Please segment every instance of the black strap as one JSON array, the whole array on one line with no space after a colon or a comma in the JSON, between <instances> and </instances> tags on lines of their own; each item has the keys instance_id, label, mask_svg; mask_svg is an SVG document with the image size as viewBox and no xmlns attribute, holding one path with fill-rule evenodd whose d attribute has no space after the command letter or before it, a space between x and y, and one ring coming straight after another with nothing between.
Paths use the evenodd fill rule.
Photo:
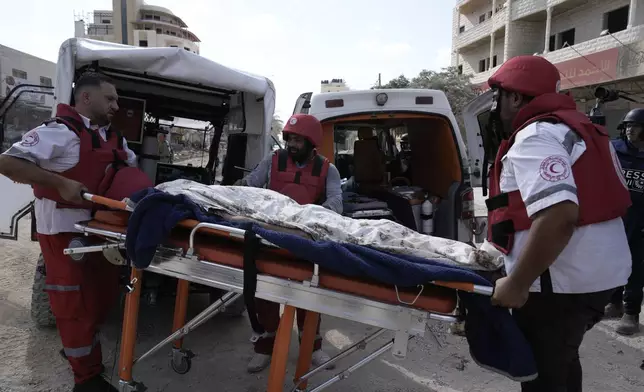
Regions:
<instances>
[{"instance_id":1,"label":"black strap","mask_svg":"<svg viewBox=\"0 0 644 392\"><path fill-rule=\"evenodd\" d=\"M282 149L278 151L278 171L282 172L286 171L289 155L288 157L288 152L286 149Z\"/></svg>"},{"instance_id":2,"label":"black strap","mask_svg":"<svg viewBox=\"0 0 644 392\"><path fill-rule=\"evenodd\" d=\"M77 134L84 131L89 133L92 139L92 148L97 149L101 147L101 145L99 137L98 132L94 131L87 127L86 127L84 123L80 122L75 118L70 116L60 116L56 117L66 122L74 128ZM80 138L80 133L79 136Z\"/></svg>"},{"instance_id":3,"label":"black strap","mask_svg":"<svg viewBox=\"0 0 644 392\"><path fill-rule=\"evenodd\" d=\"M120 150L124 149L123 148L123 136L118 130L114 131L114 132L117 138L117 148ZM108 130L108 132L110 131L112 130Z\"/></svg>"},{"instance_id":4,"label":"black strap","mask_svg":"<svg viewBox=\"0 0 644 392\"><path fill-rule=\"evenodd\" d=\"M70 116L60 116L56 118L58 118L70 124L74 129L77 133L82 132L82 131L87 129L87 128L84 123L80 122L75 118Z\"/></svg>"},{"instance_id":5,"label":"black strap","mask_svg":"<svg viewBox=\"0 0 644 392\"><path fill-rule=\"evenodd\" d=\"M313 159L312 177L313 176L318 178L321 174L323 166L325 160L319 155L315 155Z\"/></svg>"},{"instance_id":6,"label":"black strap","mask_svg":"<svg viewBox=\"0 0 644 392\"><path fill-rule=\"evenodd\" d=\"M545 270L540 277L541 293L544 294L552 294L553 292L552 278L551 277L550 270L546 268L546 272Z\"/></svg>"},{"instance_id":7,"label":"black strap","mask_svg":"<svg viewBox=\"0 0 644 392\"><path fill-rule=\"evenodd\" d=\"M488 211L493 211L500 208L507 207L509 204L509 197L508 193L502 193L498 195L490 198L489 198L485 201Z\"/></svg>"},{"instance_id":8,"label":"black strap","mask_svg":"<svg viewBox=\"0 0 644 392\"><path fill-rule=\"evenodd\" d=\"M507 249L509 245L510 235L515 233L514 225L511 220L505 220L492 225L491 226L491 236L492 242L505 249Z\"/></svg>"},{"instance_id":9,"label":"black strap","mask_svg":"<svg viewBox=\"0 0 644 392\"><path fill-rule=\"evenodd\" d=\"M300 184L301 176L301 171L297 171L295 174L293 182L295 184Z\"/></svg>"},{"instance_id":10,"label":"black strap","mask_svg":"<svg viewBox=\"0 0 644 392\"><path fill-rule=\"evenodd\" d=\"M253 331L258 334L263 334L265 330L260 323L257 316L255 301L255 296L257 285L257 279L258 271L256 263L257 254L259 250L260 240L252 230L247 229L245 233L244 240L243 269L243 290L244 300L247 310L247 312Z\"/></svg>"},{"instance_id":11,"label":"black strap","mask_svg":"<svg viewBox=\"0 0 644 392\"><path fill-rule=\"evenodd\" d=\"M117 148L112 150L114 159L112 163L113 170L117 170L123 167L127 166L127 163L118 156L118 152Z\"/></svg>"}]
</instances>

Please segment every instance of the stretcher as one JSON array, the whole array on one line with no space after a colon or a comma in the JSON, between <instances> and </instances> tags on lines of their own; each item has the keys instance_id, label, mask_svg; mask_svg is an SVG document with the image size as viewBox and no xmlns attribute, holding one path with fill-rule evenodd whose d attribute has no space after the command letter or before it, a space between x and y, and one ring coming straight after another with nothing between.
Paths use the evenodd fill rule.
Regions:
<instances>
[{"instance_id":1,"label":"stretcher","mask_svg":"<svg viewBox=\"0 0 644 392\"><path fill-rule=\"evenodd\" d=\"M331 364L359 350L365 350L367 345L388 330L394 333L394 338L310 391L321 391L343 379L389 350L398 358L405 358L410 338L425 336L427 321L456 322L457 290L490 296L493 288L469 283L433 281L415 288L391 287L370 279L354 279L325 269L308 261L299 259L262 238L256 265L258 271L255 297L282 304L284 309L276 336L268 381L268 392L282 391L285 383L288 354L296 307L307 310L304 330L301 337L299 356L291 391L306 391L308 380ZM142 270L132 268L125 305L118 369L120 392L143 391L144 384L133 380L133 366L171 344L171 368L178 373L185 374L190 370L193 353L183 347L183 338L241 296L244 288L244 246L245 230L188 219L180 222L173 230L170 239L159 247L151 264L145 271L178 278L172 333L145 353L135 358L135 346L142 277ZM100 239L104 243L91 246L70 246L64 253L77 256L87 253L124 247L128 218L132 208L125 203L85 193L83 198L111 209L97 211L91 221L77 223L75 227L87 236ZM310 369L316 327L320 314L356 321L377 328L375 332L314 369ZM186 321L186 314L190 282L225 290L226 294L191 320Z\"/></svg>"}]
</instances>

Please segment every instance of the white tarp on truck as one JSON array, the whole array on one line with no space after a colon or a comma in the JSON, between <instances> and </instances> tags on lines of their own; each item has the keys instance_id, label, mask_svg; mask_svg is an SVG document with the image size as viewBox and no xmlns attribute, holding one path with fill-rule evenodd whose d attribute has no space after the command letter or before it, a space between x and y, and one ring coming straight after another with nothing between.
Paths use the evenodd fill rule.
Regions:
<instances>
[{"instance_id":1,"label":"white tarp on truck","mask_svg":"<svg viewBox=\"0 0 644 392\"><path fill-rule=\"evenodd\" d=\"M79 38L65 40L60 47L55 80L55 101L52 110L52 116L58 103L70 103L75 72L82 67L96 63L103 72L122 73L132 80L173 87L184 82L186 90L203 88L220 89L232 94L228 120L229 127L228 134L242 132L249 135L246 154L248 167L253 167L271 150L272 142L270 133L275 105L275 88L269 79L224 66L206 58L179 48L143 48ZM7 234L23 211L34 200L30 187L14 183L2 176L0 184L2 191L0 213L0 238L11 238L15 236L15 232ZM19 130L26 134L29 129Z\"/></svg>"}]
</instances>

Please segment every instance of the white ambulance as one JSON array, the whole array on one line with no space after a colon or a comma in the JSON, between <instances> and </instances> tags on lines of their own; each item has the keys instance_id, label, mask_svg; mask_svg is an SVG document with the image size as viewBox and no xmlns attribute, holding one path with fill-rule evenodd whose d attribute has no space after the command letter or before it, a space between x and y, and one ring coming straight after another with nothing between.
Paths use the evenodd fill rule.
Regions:
<instances>
[{"instance_id":1,"label":"white ambulance","mask_svg":"<svg viewBox=\"0 0 644 392\"><path fill-rule=\"evenodd\" d=\"M322 145L317 150L336 165L343 179L344 214L356 218L390 219L423 233L470 243L473 239L473 192L470 184L469 159L455 118L446 96L442 91L425 89L378 89L315 94L309 93L300 94L293 113L307 113L313 115L322 122L324 133ZM405 143L400 142L404 134Z\"/></svg>"}]
</instances>

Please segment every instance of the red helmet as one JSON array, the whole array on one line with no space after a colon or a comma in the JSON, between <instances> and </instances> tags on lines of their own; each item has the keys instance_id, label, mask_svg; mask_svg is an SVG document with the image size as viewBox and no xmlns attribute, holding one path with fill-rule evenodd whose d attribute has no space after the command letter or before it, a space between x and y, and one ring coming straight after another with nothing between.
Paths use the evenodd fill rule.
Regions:
<instances>
[{"instance_id":1,"label":"red helmet","mask_svg":"<svg viewBox=\"0 0 644 392\"><path fill-rule=\"evenodd\" d=\"M321 144L323 132L321 123L318 119L311 115L305 114L295 114L289 118L282 131L283 135L287 136L290 134L300 135L310 141L315 148Z\"/></svg>"},{"instance_id":2,"label":"red helmet","mask_svg":"<svg viewBox=\"0 0 644 392\"><path fill-rule=\"evenodd\" d=\"M516 92L527 96L534 97L549 93L558 93L560 88L560 74L557 67L544 58L539 56L518 56L510 59L503 64L488 80L488 85L493 88L500 88L507 91Z\"/></svg>"}]
</instances>

